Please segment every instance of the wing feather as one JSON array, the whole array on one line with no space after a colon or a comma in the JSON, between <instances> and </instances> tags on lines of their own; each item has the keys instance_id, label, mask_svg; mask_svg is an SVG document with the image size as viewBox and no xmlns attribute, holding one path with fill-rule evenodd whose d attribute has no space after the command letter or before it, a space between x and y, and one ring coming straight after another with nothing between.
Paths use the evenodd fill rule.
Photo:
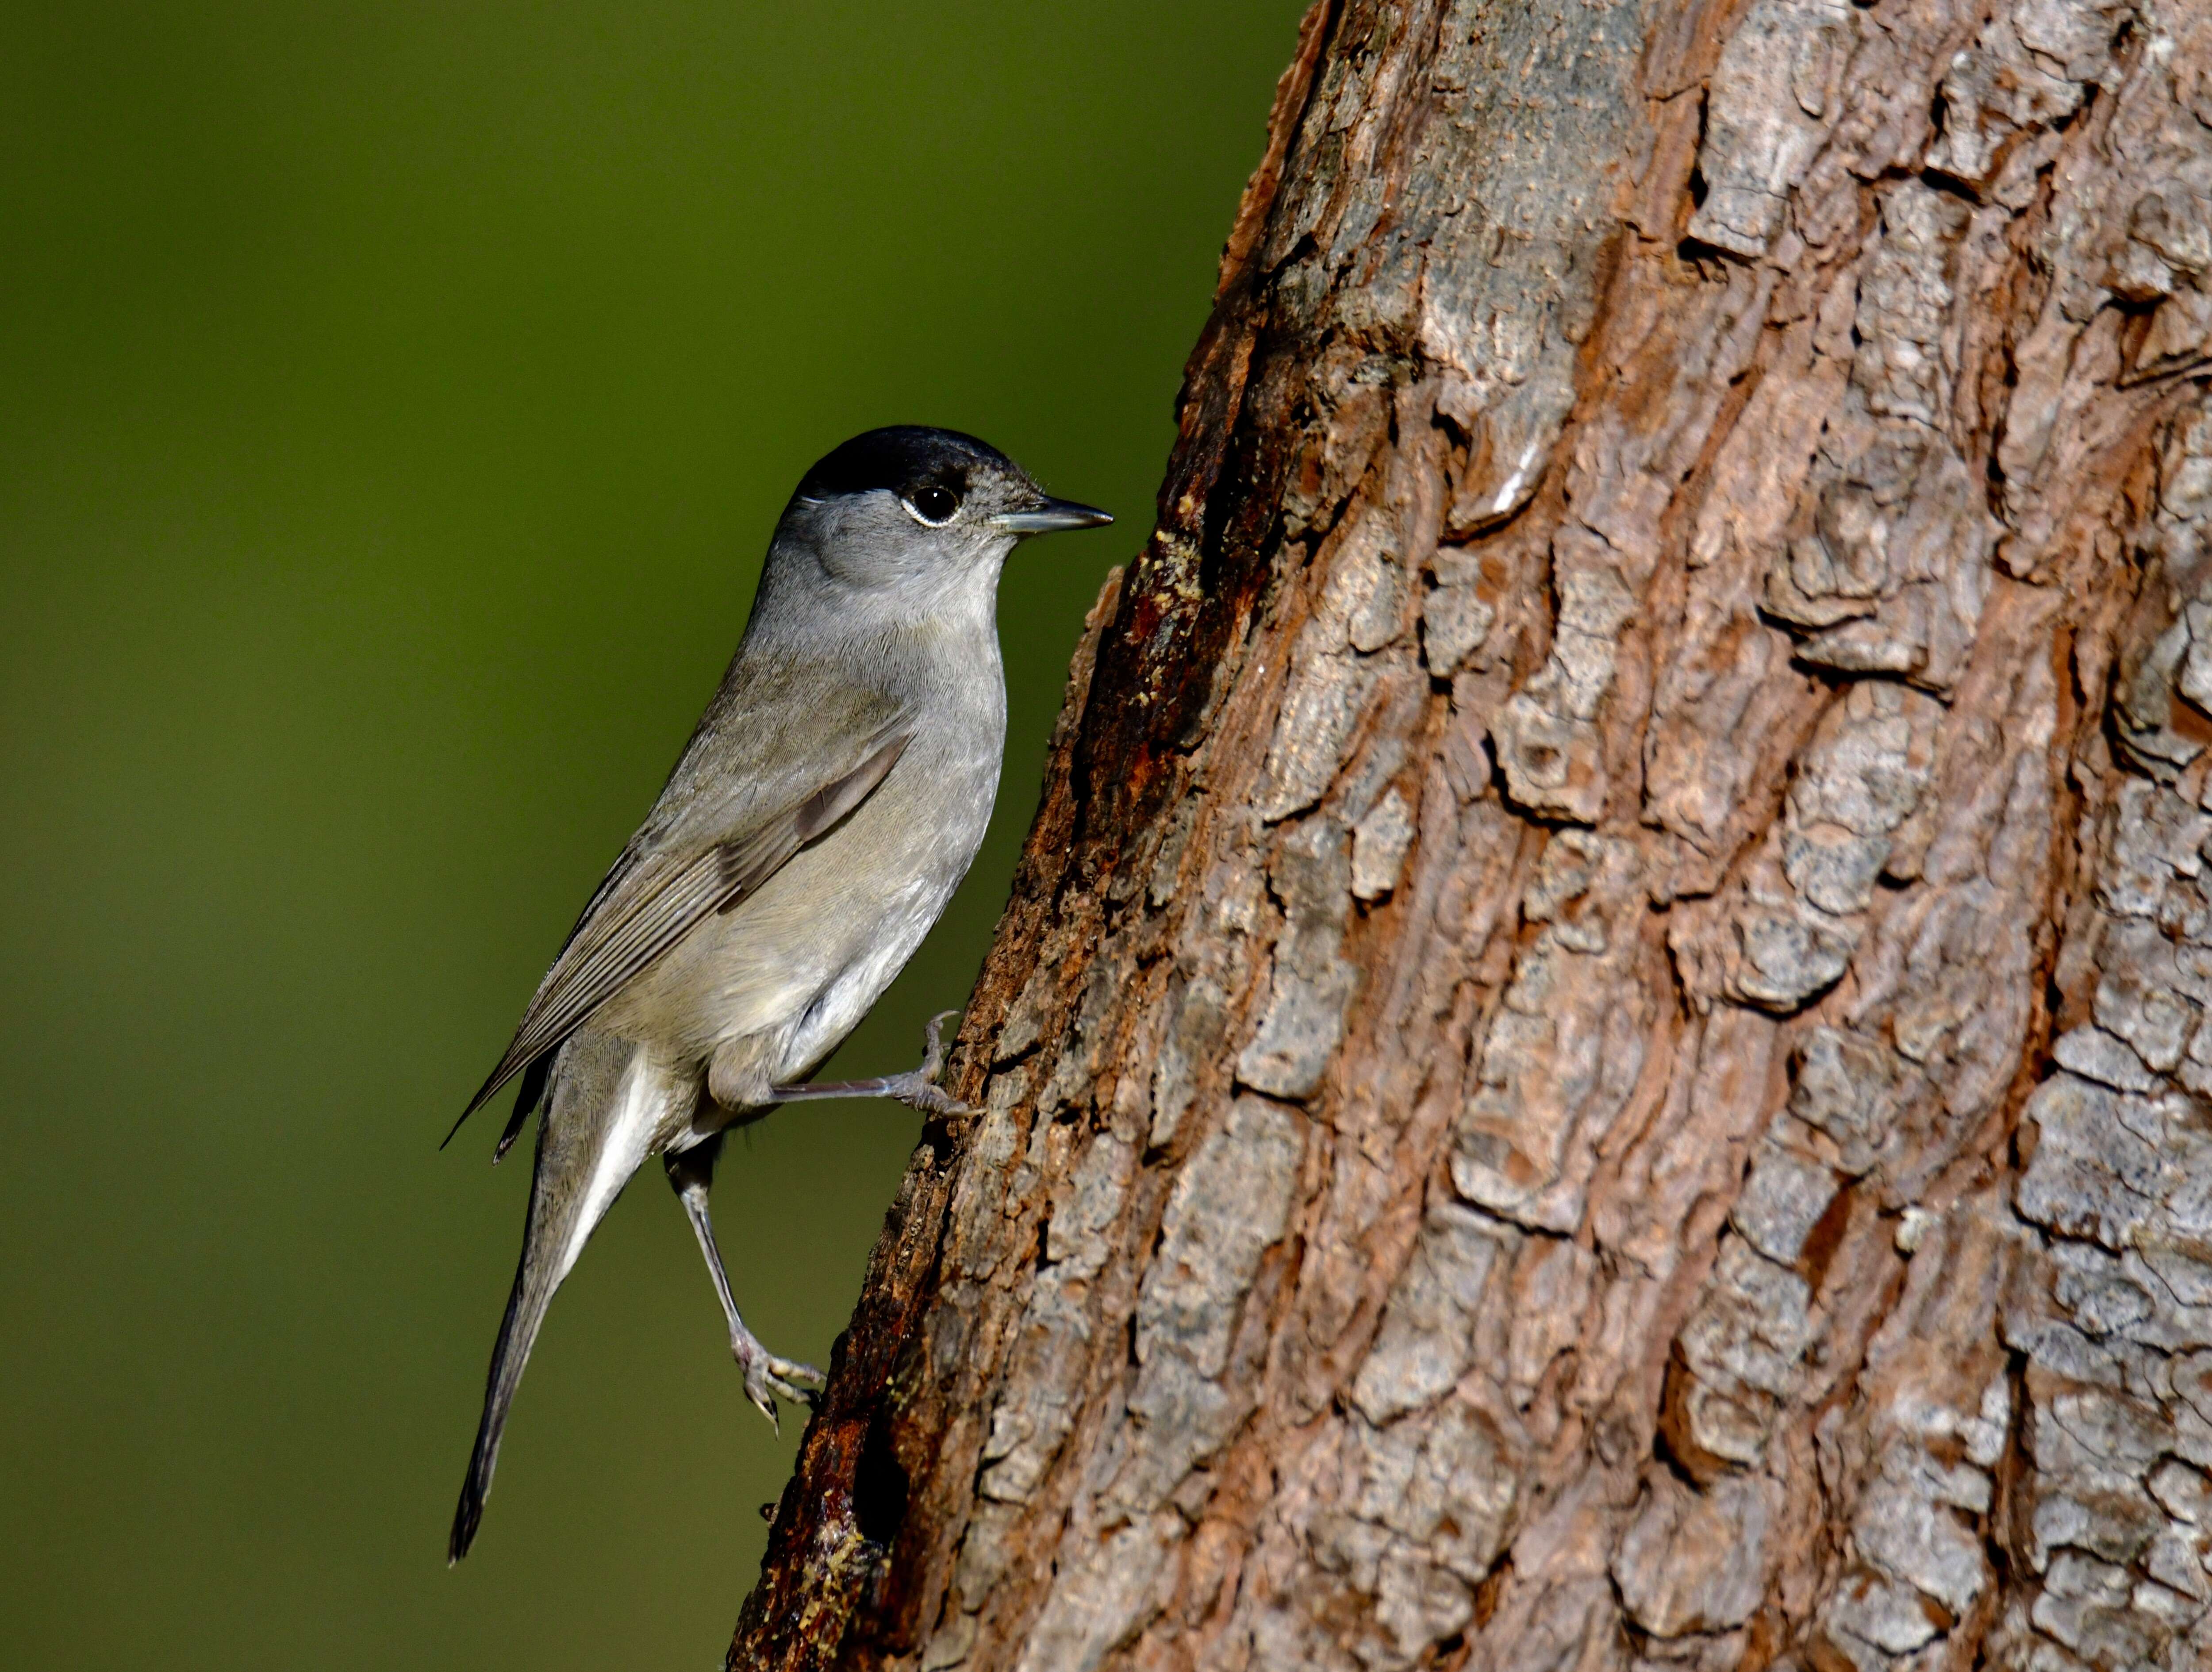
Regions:
<instances>
[{"instance_id":1,"label":"wing feather","mask_svg":"<svg viewBox=\"0 0 2212 1672\"><path fill-rule=\"evenodd\" d=\"M691 854L644 860L628 850L602 884L532 1000L507 1050L461 1116L464 1122L517 1073L544 1058L609 1000L711 914L731 910L769 879L796 852L848 817L880 784L908 743L913 733L903 728L878 733L862 745L866 751L858 764L736 834Z\"/></svg>"}]
</instances>

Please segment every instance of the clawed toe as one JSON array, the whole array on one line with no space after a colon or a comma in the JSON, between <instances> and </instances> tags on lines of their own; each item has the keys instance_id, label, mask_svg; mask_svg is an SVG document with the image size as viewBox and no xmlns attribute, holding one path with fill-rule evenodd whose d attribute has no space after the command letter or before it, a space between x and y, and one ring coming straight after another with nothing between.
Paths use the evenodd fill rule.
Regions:
<instances>
[{"instance_id":1,"label":"clawed toe","mask_svg":"<svg viewBox=\"0 0 2212 1672\"><path fill-rule=\"evenodd\" d=\"M980 1112L937 1085L945 1061L942 1033L945 1024L958 1018L957 1011L945 1011L933 1017L927 1025L925 1058L920 1068L893 1078L895 1097L912 1107L939 1116L972 1116Z\"/></svg>"},{"instance_id":2,"label":"clawed toe","mask_svg":"<svg viewBox=\"0 0 2212 1672\"><path fill-rule=\"evenodd\" d=\"M757 1347L757 1343L733 1342L733 1356L744 1373L744 1389L749 1401L767 1417L780 1435L780 1415L775 1396L779 1395L810 1409L816 1405L827 1381L823 1372L805 1364L784 1359Z\"/></svg>"},{"instance_id":3,"label":"clawed toe","mask_svg":"<svg viewBox=\"0 0 2212 1672\"><path fill-rule=\"evenodd\" d=\"M886 1087L890 1095L900 1102L924 1112L945 1116L975 1115L978 1111L938 1085L922 1072L915 1072L890 1078Z\"/></svg>"},{"instance_id":4,"label":"clawed toe","mask_svg":"<svg viewBox=\"0 0 2212 1672\"><path fill-rule=\"evenodd\" d=\"M960 1012L948 1010L934 1015L926 1025L924 1061L917 1072L925 1079L934 1080L942 1071L945 1059L945 1047L942 1037L945 1024L957 1018Z\"/></svg>"},{"instance_id":5,"label":"clawed toe","mask_svg":"<svg viewBox=\"0 0 2212 1672\"><path fill-rule=\"evenodd\" d=\"M797 1401L813 1408L826 1386L826 1374L810 1365L772 1358L769 1367L777 1378L781 1390Z\"/></svg>"}]
</instances>

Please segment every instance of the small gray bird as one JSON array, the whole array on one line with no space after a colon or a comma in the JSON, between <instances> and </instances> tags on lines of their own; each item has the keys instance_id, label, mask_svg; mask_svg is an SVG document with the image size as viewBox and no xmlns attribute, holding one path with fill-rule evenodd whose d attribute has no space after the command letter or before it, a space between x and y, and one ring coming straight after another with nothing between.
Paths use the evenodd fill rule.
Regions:
<instances>
[{"instance_id":1,"label":"small gray bird","mask_svg":"<svg viewBox=\"0 0 2212 1672\"><path fill-rule=\"evenodd\" d=\"M933 1083L941 1060L936 1022L921 1068L876 1080L803 1085L863 1018L943 912L985 835L1000 770L1006 710L994 605L1002 565L1024 537L1109 523L1105 512L1048 496L1017 465L973 436L924 427L891 427L850 440L810 469L779 520L736 656L651 812L599 887L533 997L514 1041L461 1119L520 1073L522 1085L495 1155L503 1155L532 1112L543 1109L521 1259L490 1364L486 1399L449 1541L450 1561L465 1554L478 1528L510 1402L552 1296L618 1194L647 1157L659 1154L701 1244L750 1400L775 1422L777 1394L810 1405L824 1383L819 1371L773 1355L747 1328L734 1302L708 1216L708 1190L725 1131L784 1102L828 1096L886 1096L933 1112L965 1112Z\"/></svg>"}]
</instances>

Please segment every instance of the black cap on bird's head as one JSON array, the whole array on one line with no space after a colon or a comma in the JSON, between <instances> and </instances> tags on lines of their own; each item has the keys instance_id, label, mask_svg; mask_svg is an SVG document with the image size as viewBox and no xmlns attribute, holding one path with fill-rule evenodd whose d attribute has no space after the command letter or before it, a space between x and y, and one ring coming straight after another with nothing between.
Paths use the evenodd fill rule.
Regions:
<instances>
[{"instance_id":1,"label":"black cap on bird's head","mask_svg":"<svg viewBox=\"0 0 2212 1672\"><path fill-rule=\"evenodd\" d=\"M916 425L896 425L871 430L853 437L816 462L799 483L797 496L812 500L884 489L902 496L931 484L964 488L971 473L980 471L1019 474L1018 467L999 451L974 436L951 430Z\"/></svg>"},{"instance_id":2,"label":"black cap on bird's head","mask_svg":"<svg viewBox=\"0 0 2212 1672\"><path fill-rule=\"evenodd\" d=\"M948 526L966 508L976 520L996 532L1022 536L1110 524L1111 515L1091 507L1048 496L1013 460L971 435L926 426L898 425L869 430L847 441L817 461L805 475L792 501L793 508L880 491L892 495L916 521L933 528Z\"/></svg>"}]
</instances>

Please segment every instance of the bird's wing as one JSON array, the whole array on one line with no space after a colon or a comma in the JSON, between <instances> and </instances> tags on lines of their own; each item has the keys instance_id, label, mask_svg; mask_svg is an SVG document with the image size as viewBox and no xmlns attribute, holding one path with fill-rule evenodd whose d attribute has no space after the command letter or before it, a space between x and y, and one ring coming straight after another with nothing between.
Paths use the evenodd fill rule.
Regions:
<instances>
[{"instance_id":1,"label":"bird's wing","mask_svg":"<svg viewBox=\"0 0 2212 1672\"><path fill-rule=\"evenodd\" d=\"M880 784L911 739L911 729L901 720L862 733L833 756L834 763L813 787L744 819L743 826L702 847L690 842L648 856L635 840L603 882L539 988L501 1061L462 1114L463 1122L518 1072L546 1055L707 916L730 909L767 881L799 849L848 816Z\"/></svg>"}]
</instances>

